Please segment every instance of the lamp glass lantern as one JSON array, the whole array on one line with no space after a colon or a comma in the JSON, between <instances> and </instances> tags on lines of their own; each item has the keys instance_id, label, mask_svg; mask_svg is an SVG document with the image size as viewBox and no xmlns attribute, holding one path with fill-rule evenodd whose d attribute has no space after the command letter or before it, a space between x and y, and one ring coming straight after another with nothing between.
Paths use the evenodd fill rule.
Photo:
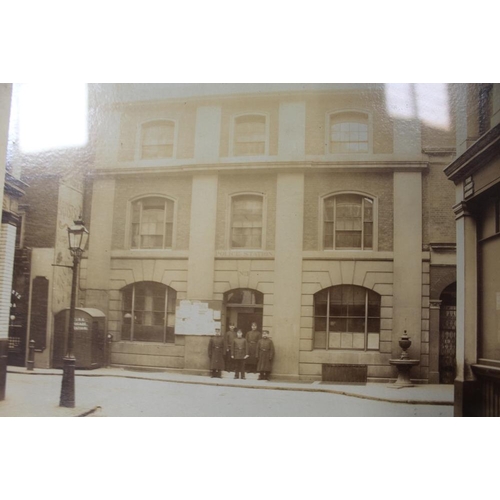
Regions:
<instances>
[{"instance_id":1,"label":"lamp glass lantern","mask_svg":"<svg viewBox=\"0 0 500 500\"><path fill-rule=\"evenodd\" d=\"M82 254L86 247L89 235L89 231L85 227L82 220L78 219L79 220L74 221L74 226L68 227L68 231L69 249L73 255L78 254Z\"/></svg>"}]
</instances>

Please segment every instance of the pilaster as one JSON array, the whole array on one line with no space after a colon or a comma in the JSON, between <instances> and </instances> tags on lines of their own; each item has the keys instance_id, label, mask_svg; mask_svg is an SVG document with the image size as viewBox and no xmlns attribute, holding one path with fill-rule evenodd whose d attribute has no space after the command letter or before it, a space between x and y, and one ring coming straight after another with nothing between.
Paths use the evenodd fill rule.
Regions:
<instances>
[{"instance_id":1,"label":"pilaster","mask_svg":"<svg viewBox=\"0 0 500 500\"><path fill-rule=\"evenodd\" d=\"M398 343L400 337L405 330L413 342L409 351L411 358L420 359L421 341L422 295L422 180L420 172L394 172L394 274L393 297L393 329L392 352L393 356L399 355L400 351Z\"/></svg>"},{"instance_id":2,"label":"pilaster","mask_svg":"<svg viewBox=\"0 0 500 500\"><path fill-rule=\"evenodd\" d=\"M93 184L89 244L86 288L86 307L94 307L100 309L107 315L108 307L108 292L110 280L113 213L115 190L115 179L96 179Z\"/></svg>"},{"instance_id":3,"label":"pilaster","mask_svg":"<svg viewBox=\"0 0 500 500\"><path fill-rule=\"evenodd\" d=\"M213 286L215 262L215 241L217 206L218 174L200 174L193 177L189 248L188 275L187 298L193 300L213 300Z\"/></svg>"},{"instance_id":4,"label":"pilaster","mask_svg":"<svg viewBox=\"0 0 500 500\"><path fill-rule=\"evenodd\" d=\"M276 349L276 356L273 368L274 373L298 376L299 370L299 354L301 311L302 248L303 243L304 191L304 173L283 173L278 175L277 182L276 230L275 252L277 257L275 263L274 318L274 327L271 333Z\"/></svg>"}]
</instances>

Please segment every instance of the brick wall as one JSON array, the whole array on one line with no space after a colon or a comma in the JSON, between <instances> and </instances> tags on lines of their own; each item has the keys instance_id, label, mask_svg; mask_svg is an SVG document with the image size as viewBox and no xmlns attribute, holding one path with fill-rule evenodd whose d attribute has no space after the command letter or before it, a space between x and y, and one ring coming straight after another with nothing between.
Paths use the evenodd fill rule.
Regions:
<instances>
[{"instance_id":1,"label":"brick wall","mask_svg":"<svg viewBox=\"0 0 500 500\"><path fill-rule=\"evenodd\" d=\"M176 202L177 215L175 229L175 250L187 250L189 246L189 231L191 204L191 178L184 176L161 175L140 177L136 175L129 178L117 179L114 206L113 234L112 249L116 250L129 248L125 240L125 233L127 221L127 210L130 199L145 195L164 195L173 198Z\"/></svg>"},{"instance_id":2,"label":"brick wall","mask_svg":"<svg viewBox=\"0 0 500 500\"><path fill-rule=\"evenodd\" d=\"M53 248L55 245L55 241L57 225L57 219L59 191L59 178L46 175L41 176L32 176L29 180L29 185L24 200L28 203L27 216L25 219L24 236L24 245L33 248Z\"/></svg>"},{"instance_id":3,"label":"brick wall","mask_svg":"<svg viewBox=\"0 0 500 500\"><path fill-rule=\"evenodd\" d=\"M364 192L378 198L378 227L379 243L378 250L383 251L391 251L393 246L393 178L391 173L319 173L306 175L305 184L304 236L304 250L319 250L321 246L319 236L320 197L336 191L352 190Z\"/></svg>"},{"instance_id":4,"label":"brick wall","mask_svg":"<svg viewBox=\"0 0 500 500\"><path fill-rule=\"evenodd\" d=\"M455 222L454 214L452 208L455 203L455 187L446 177L443 170L446 165L445 163L431 163L429 169L423 173L423 245L425 246L431 243L452 243L456 241Z\"/></svg>"}]
</instances>

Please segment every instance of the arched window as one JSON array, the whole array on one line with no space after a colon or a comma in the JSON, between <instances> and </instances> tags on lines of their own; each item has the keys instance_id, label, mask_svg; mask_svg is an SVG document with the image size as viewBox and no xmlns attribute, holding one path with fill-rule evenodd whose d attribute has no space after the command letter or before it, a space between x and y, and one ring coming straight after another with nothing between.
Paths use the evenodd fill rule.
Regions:
<instances>
[{"instance_id":1,"label":"arched window","mask_svg":"<svg viewBox=\"0 0 500 500\"><path fill-rule=\"evenodd\" d=\"M231 198L231 213L230 244L231 248L252 249L261 249L263 245L263 195L243 194L234 196Z\"/></svg>"},{"instance_id":2,"label":"arched window","mask_svg":"<svg viewBox=\"0 0 500 500\"><path fill-rule=\"evenodd\" d=\"M174 202L169 199L161 197L148 197L137 200L132 203L131 224L131 249L163 249L172 248L173 234L174 206Z\"/></svg>"},{"instance_id":3,"label":"arched window","mask_svg":"<svg viewBox=\"0 0 500 500\"><path fill-rule=\"evenodd\" d=\"M347 250L352 249L373 250L374 228L374 200L362 195L361 194L338 194L324 199L323 204L323 247L325 250L340 249Z\"/></svg>"},{"instance_id":4,"label":"arched window","mask_svg":"<svg viewBox=\"0 0 500 500\"><path fill-rule=\"evenodd\" d=\"M265 155L267 150L267 127L265 115L243 115L235 118L233 136L233 156L252 156Z\"/></svg>"},{"instance_id":5,"label":"arched window","mask_svg":"<svg viewBox=\"0 0 500 500\"><path fill-rule=\"evenodd\" d=\"M176 291L169 287L160 283L144 281L131 284L122 289L121 293L122 303L122 340L151 342L170 343L175 341L174 333L175 319Z\"/></svg>"},{"instance_id":6,"label":"arched window","mask_svg":"<svg viewBox=\"0 0 500 500\"><path fill-rule=\"evenodd\" d=\"M359 286L351 285L339 285L322 290L314 295L314 349L372 350L378 350L380 338L380 295L373 291Z\"/></svg>"},{"instance_id":7,"label":"arched window","mask_svg":"<svg viewBox=\"0 0 500 500\"><path fill-rule=\"evenodd\" d=\"M142 128L141 143L141 159L173 158L174 153L174 146L175 124L173 121L154 121L143 124Z\"/></svg>"},{"instance_id":8,"label":"arched window","mask_svg":"<svg viewBox=\"0 0 500 500\"><path fill-rule=\"evenodd\" d=\"M344 112L342 113L334 113L329 116L329 152L333 154L340 153L369 153L369 126L368 115L358 112Z\"/></svg>"}]
</instances>

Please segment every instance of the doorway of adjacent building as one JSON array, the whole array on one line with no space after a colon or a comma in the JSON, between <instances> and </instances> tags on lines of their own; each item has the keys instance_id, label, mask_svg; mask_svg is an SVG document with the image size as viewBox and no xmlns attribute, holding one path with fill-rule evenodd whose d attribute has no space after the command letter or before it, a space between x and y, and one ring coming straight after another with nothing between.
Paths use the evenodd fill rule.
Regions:
<instances>
[{"instance_id":1,"label":"doorway of adjacent building","mask_svg":"<svg viewBox=\"0 0 500 500\"><path fill-rule=\"evenodd\" d=\"M439 353L439 363L440 383L445 384L453 384L456 374L456 283L452 283L441 293L440 322Z\"/></svg>"},{"instance_id":2,"label":"doorway of adjacent building","mask_svg":"<svg viewBox=\"0 0 500 500\"><path fill-rule=\"evenodd\" d=\"M250 289L235 289L226 292L224 296L225 314L225 330L228 330L229 324L234 323L237 329L241 329L244 335L250 330L253 322L257 323L257 329L262 332L263 318L263 293Z\"/></svg>"}]
</instances>

